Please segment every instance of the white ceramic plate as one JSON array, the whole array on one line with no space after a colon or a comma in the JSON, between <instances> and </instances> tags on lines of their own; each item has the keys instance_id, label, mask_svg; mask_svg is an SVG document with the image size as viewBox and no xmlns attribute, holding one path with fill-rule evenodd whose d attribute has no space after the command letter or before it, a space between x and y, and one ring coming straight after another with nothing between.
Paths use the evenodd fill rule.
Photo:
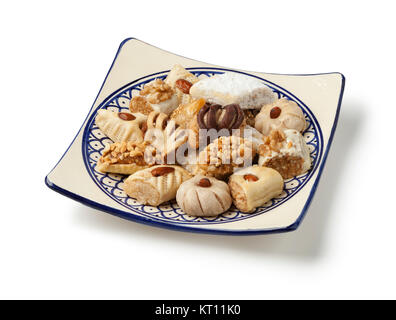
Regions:
<instances>
[{"instance_id":1,"label":"white ceramic plate","mask_svg":"<svg viewBox=\"0 0 396 320\"><path fill-rule=\"evenodd\" d=\"M45 180L48 187L62 194L94 208L131 220L152 225L186 231L234 234L254 234L291 231L296 229L303 219L315 192L327 157L336 126L342 99L345 79L341 73L335 73L308 75L284 75L249 72L220 67L182 57L154 47L136 39L130 38L122 42L93 106L74 140L55 167L48 175ZM142 205L127 196L122 189L123 177L115 174L103 174L95 170L95 164L106 142L111 142L95 125L94 120L98 109L107 109L118 111L128 108L132 94L141 89L144 84L155 78L165 78L173 64L181 64L197 76L206 77L225 72L234 72L257 78L268 86L281 97L285 97L296 102L303 109L308 125L303 135L311 151L312 167L310 171L303 175L285 181L284 191L281 196L270 201L252 213L242 213L233 207L227 212L219 216L207 218L192 217L183 213L175 202L170 202L157 207Z\"/></svg>"}]
</instances>

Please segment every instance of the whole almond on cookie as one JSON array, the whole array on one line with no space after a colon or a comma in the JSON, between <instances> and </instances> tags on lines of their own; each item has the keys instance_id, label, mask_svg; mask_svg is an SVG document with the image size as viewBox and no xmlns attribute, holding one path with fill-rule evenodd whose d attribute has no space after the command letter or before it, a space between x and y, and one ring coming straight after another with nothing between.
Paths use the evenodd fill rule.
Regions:
<instances>
[{"instance_id":1,"label":"whole almond on cookie","mask_svg":"<svg viewBox=\"0 0 396 320\"><path fill-rule=\"evenodd\" d=\"M189 94L190 89L192 85L192 83L184 79L178 79L175 83L176 87L181 90L184 94Z\"/></svg>"},{"instance_id":2,"label":"whole almond on cookie","mask_svg":"<svg viewBox=\"0 0 396 320\"><path fill-rule=\"evenodd\" d=\"M174 172L176 170L172 167L157 167L151 171L151 174L155 177L163 176L170 173Z\"/></svg>"}]
</instances>

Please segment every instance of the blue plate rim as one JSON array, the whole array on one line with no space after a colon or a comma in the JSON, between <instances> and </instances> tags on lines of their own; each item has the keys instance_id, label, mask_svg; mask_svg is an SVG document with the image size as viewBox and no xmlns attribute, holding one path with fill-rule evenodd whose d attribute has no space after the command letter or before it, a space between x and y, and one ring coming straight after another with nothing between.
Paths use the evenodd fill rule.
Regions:
<instances>
[{"instance_id":1,"label":"blue plate rim","mask_svg":"<svg viewBox=\"0 0 396 320\"><path fill-rule=\"evenodd\" d=\"M142 80L148 81L154 79L154 76L162 76L170 72L170 70L164 70L159 72L153 73L131 81L107 96L91 113L86 122L82 135L82 152L85 166L92 179L95 183L103 192L109 196L104 187L95 179L95 175L89 168L85 145L87 142L90 131L87 130L94 120L97 112L100 109L116 96L120 95L124 91ZM266 83L270 88L275 89L291 98L305 108L305 112L308 113L311 118L312 122L316 124L317 128L318 141L323 141L323 135L318 121L314 114L302 100L281 86L267 79L245 72L226 68L214 67L188 67L187 70L193 71L221 71L238 73L255 78ZM323 153L323 148L321 146L316 159L307 177L300 187L290 196L286 200L281 202L274 206L271 210L282 205L293 197L311 180L318 169L322 159ZM205 226L219 224L231 223L251 218L251 217L267 213L268 211L258 213L254 212L251 216L247 216L234 220L213 222L213 221L196 224L192 222L184 222L178 221L177 225L198 225ZM135 214L140 212L133 208L131 208L110 196L110 197L121 205L131 210ZM148 217L151 219L155 220L161 223L164 219L158 219L155 217Z\"/></svg>"},{"instance_id":2,"label":"blue plate rim","mask_svg":"<svg viewBox=\"0 0 396 320\"><path fill-rule=\"evenodd\" d=\"M272 228L253 230L233 230L200 228L155 221L149 219L141 216L132 215L126 212L107 206L101 204L83 197L67 190L51 182L48 176L57 166L64 157L74 143L84 126L98 98L120 52L125 43L131 40L142 41L136 38L130 37L122 41L111 65L96 97L93 104L90 109L80 128L71 143L62 156L50 172L45 178L45 182L46 186L58 193L77 201L90 207L96 209L106 212L124 219L133 221L148 225L180 231L211 234L236 235L254 235L289 232L296 230L303 220L316 192L328 155L331 146L333 141L338 122L346 80L344 75L339 72L335 72L312 74L283 74L281 75L306 76L336 74L341 75L341 85L337 108L333 124L327 145L323 154L322 162L318 169L318 173L305 204L300 214L294 223L286 227L278 228Z\"/></svg>"}]
</instances>

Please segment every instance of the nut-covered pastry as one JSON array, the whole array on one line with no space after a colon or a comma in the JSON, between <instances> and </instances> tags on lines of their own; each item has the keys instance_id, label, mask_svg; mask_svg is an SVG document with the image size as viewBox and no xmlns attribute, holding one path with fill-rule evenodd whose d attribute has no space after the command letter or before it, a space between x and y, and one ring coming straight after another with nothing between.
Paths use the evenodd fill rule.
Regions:
<instances>
[{"instance_id":1,"label":"nut-covered pastry","mask_svg":"<svg viewBox=\"0 0 396 320\"><path fill-rule=\"evenodd\" d=\"M309 170L311 166L310 151L304 140L303 136L296 130L277 130L271 131L270 135L264 138L264 144L259 146L259 165L272 168L278 171L284 179L287 179L304 173Z\"/></svg>"},{"instance_id":2,"label":"nut-covered pastry","mask_svg":"<svg viewBox=\"0 0 396 320\"><path fill-rule=\"evenodd\" d=\"M187 104L182 104L177 108L173 111L170 117L173 120L180 126L183 128L187 128L187 127L193 118L197 115L199 111L205 104L205 100L201 98L200 99L194 100L191 102Z\"/></svg>"},{"instance_id":3,"label":"nut-covered pastry","mask_svg":"<svg viewBox=\"0 0 396 320\"><path fill-rule=\"evenodd\" d=\"M250 167L245 168L235 173L230 177L228 182L231 192L234 204L241 212L252 212L258 207L263 205L268 201L275 197L279 196L283 190L283 180L281 175L274 169L255 165Z\"/></svg>"},{"instance_id":4,"label":"nut-covered pastry","mask_svg":"<svg viewBox=\"0 0 396 320\"><path fill-rule=\"evenodd\" d=\"M265 135L267 135L273 130L278 130L293 129L303 133L306 127L306 121L303 113L300 107L293 101L289 100L285 98L282 98L270 104L263 106L260 112L256 117L255 122L255 128Z\"/></svg>"},{"instance_id":5,"label":"nut-covered pastry","mask_svg":"<svg viewBox=\"0 0 396 320\"><path fill-rule=\"evenodd\" d=\"M181 184L192 177L186 170L178 166L170 165L158 165L137 172L128 177L124 182L123 188L127 195L135 199L140 203L155 206L159 205L176 197L176 193Z\"/></svg>"},{"instance_id":6,"label":"nut-covered pastry","mask_svg":"<svg viewBox=\"0 0 396 320\"><path fill-rule=\"evenodd\" d=\"M137 112L147 115L153 111L164 112L162 113L170 114L179 105L178 98L173 88L160 79L156 79L146 84L139 94L131 99L129 108L132 113Z\"/></svg>"},{"instance_id":7,"label":"nut-covered pastry","mask_svg":"<svg viewBox=\"0 0 396 320\"><path fill-rule=\"evenodd\" d=\"M104 173L131 174L135 173L137 171L147 168L149 164L145 161L145 152L147 145L145 142L141 143L135 143L128 141L130 142L119 142L111 144L106 145L102 155L99 159L96 166L96 170Z\"/></svg>"},{"instance_id":8,"label":"nut-covered pastry","mask_svg":"<svg viewBox=\"0 0 396 320\"><path fill-rule=\"evenodd\" d=\"M118 112L113 112L109 110L102 109L98 110L95 122L99 129L114 142L132 141L138 143L143 141L145 128L144 128L147 117L140 113Z\"/></svg>"},{"instance_id":9,"label":"nut-covered pastry","mask_svg":"<svg viewBox=\"0 0 396 320\"><path fill-rule=\"evenodd\" d=\"M169 118L166 114L154 111L149 114L147 121L147 131L145 135L145 141L149 142L162 156L162 163L167 163L172 164L176 163L175 154L178 148L182 145L187 141L188 135L187 131L176 124L174 120L169 120Z\"/></svg>"},{"instance_id":10,"label":"nut-covered pastry","mask_svg":"<svg viewBox=\"0 0 396 320\"><path fill-rule=\"evenodd\" d=\"M190 89L193 84L199 81L199 79L180 65L173 65L173 67L165 80L165 84L166 83L175 90L177 95L179 104L187 104L193 101L190 94Z\"/></svg>"},{"instance_id":11,"label":"nut-covered pastry","mask_svg":"<svg viewBox=\"0 0 396 320\"><path fill-rule=\"evenodd\" d=\"M215 140L200 152L196 169L196 173L206 175L213 176L219 179L225 179L235 171L233 170L251 165L255 155L255 151L252 142L236 136L224 136Z\"/></svg>"},{"instance_id":12,"label":"nut-covered pastry","mask_svg":"<svg viewBox=\"0 0 396 320\"><path fill-rule=\"evenodd\" d=\"M225 182L218 180L212 177L207 177L202 175L198 175L182 183L176 194L176 200L181 209L187 214L193 216L215 216L228 210L232 203L229 187Z\"/></svg>"},{"instance_id":13,"label":"nut-covered pastry","mask_svg":"<svg viewBox=\"0 0 396 320\"><path fill-rule=\"evenodd\" d=\"M232 104L224 106L217 104L206 103L199 111L196 117L190 122L189 127L190 130L189 135L189 143L191 147L196 148L203 143L207 143L209 134L216 134L216 136L225 136L234 135L238 136L242 135L243 129L245 125L244 114L238 104ZM209 131L213 129L216 131Z\"/></svg>"},{"instance_id":14,"label":"nut-covered pastry","mask_svg":"<svg viewBox=\"0 0 396 320\"><path fill-rule=\"evenodd\" d=\"M259 109L265 104L272 103L276 98L275 93L261 81L255 78L236 73L226 73L202 79L190 88L190 93L193 98L203 98L209 102L222 105L235 104L239 104L242 109Z\"/></svg>"}]
</instances>

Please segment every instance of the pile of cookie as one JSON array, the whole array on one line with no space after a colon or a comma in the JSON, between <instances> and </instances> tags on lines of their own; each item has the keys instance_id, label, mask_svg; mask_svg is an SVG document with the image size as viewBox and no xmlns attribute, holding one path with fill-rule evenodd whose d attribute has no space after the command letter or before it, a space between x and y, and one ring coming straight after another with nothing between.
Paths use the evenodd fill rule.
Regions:
<instances>
[{"instance_id":1,"label":"pile of cookie","mask_svg":"<svg viewBox=\"0 0 396 320\"><path fill-rule=\"evenodd\" d=\"M147 84L131 99L128 112L115 112L103 109L99 110L95 119L97 127L114 142L107 145L97 163L96 168L99 172L126 175L123 185L125 193L140 203L155 206L174 199L186 214L194 216L214 216L228 211L233 203L241 212L251 212L283 192L284 180L307 172L311 166L310 152L301 133L306 129L306 122L302 111L296 103L285 98L278 99L277 95L258 79L241 74L230 72L200 79L179 65L175 65L164 80L157 78Z\"/></svg>"}]
</instances>

